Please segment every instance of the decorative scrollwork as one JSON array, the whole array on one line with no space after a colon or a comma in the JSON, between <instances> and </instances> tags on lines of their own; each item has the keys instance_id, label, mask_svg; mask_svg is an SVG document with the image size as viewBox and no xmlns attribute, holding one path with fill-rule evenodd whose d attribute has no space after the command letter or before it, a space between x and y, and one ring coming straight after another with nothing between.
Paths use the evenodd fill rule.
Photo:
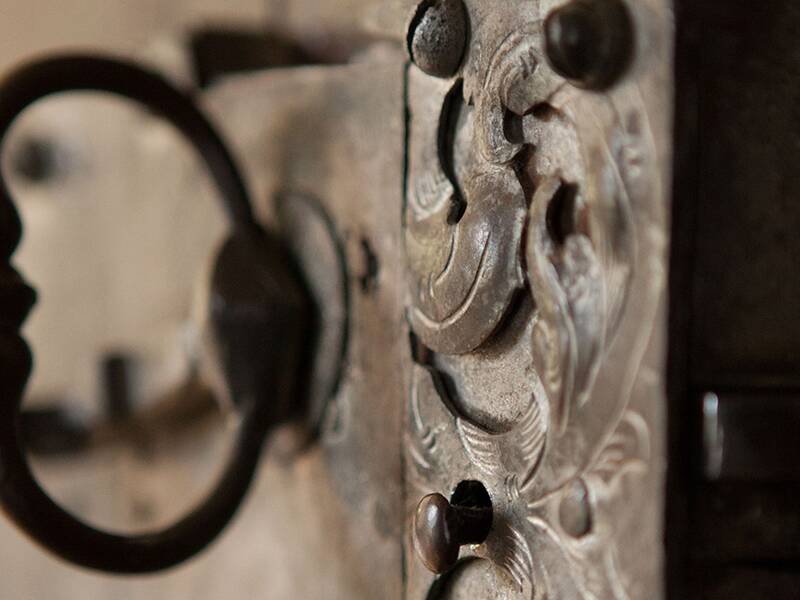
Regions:
<instances>
[{"instance_id":1,"label":"decorative scrollwork","mask_svg":"<svg viewBox=\"0 0 800 600\"><path fill-rule=\"evenodd\" d=\"M412 66L409 73L409 159L405 241L409 268L409 323L433 356L426 366L414 365L408 447L410 479L424 478L428 489L447 494L462 480L479 479L491 495L495 522L487 540L469 551L507 571L511 586L533 600L558 597L580 600L628 599L626 581L619 568L618 521L631 490L641 495L644 481L653 476L651 414L638 410L653 399L632 401L642 384L664 288L664 209L658 164L644 100L634 84L611 94L576 89L551 69L544 57L542 23L536 16L519 22L528 4L514 1L505 12L476 3L468 3L474 38L461 70L451 82L432 81ZM458 385L459 369L468 370L476 363L459 356L437 361L437 354L481 356L511 351L501 337L505 318L515 314L514 295L524 285L534 306L526 325L528 350L514 354L520 365L536 384L514 424L500 432L478 422L462 395L480 396L478 388ZM436 451L419 452L435 428ZM458 114L451 114L455 92L463 95ZM494 400L488 388L484 404Z\"/></svg>"},{"instance_id":2,"label":"decorative scrollwork","mask_svg":"<svg viewBox=\"0 0 800 600\"><path fill-rule=\"evenodd\" d=\"M519 254L525 218L525 200L523 191L511 168L480 164L468 157L463 158L464 165L446 164L440 143L456 133L446 131L453 123L451 93L461 93L460 86L447 90L437 81L429 84L421 84L418 92L430 101L430 94L439 94L441 106L431 111L435 118L420 116L411 133L411 145L422 146L411 156L409 193L405 215L405 247L411 286L410 320L415 331L427 346L436 351L451 354L460 354L474 350L488 338L504 316L514 293L523 283ZM411 77L410 85L415 86L418 77Z\"/></svg>"},{"instance_id":3,"label":"decorative scrollwork","mask_svg":"<svg viewBox=\"0 0 800 600\"><path fill-rule=\"evenodd\" d=\"M457 418L456 425L461 442L471 461L485 474L492 477L514 476L516 485L524 489L532 478L544 449L548 420L547 407L533 399L525 413L512 430L502 434L492 434L462 418Z\"/></svg>"},{"instance_id":4,"label":"decorative scrollwork","mask_svg":"<svg viewBox=\"0 0 800 600\"><path fill-rule=\"evenodd\" d=\"M569 420L570 400L583 394L589 386L596 369L604 328L604 286L601 267L591 242L585 235L578 234L570 235L558 248L548 230L547 212L563 188L563 182L557 177L550 177L538 188L532 202L526 253L530 285L537 302L540 317L534 328L533 345L551 401L556 405L555 418L558 431L563 433Z\"/></svg>"}]
</instances>

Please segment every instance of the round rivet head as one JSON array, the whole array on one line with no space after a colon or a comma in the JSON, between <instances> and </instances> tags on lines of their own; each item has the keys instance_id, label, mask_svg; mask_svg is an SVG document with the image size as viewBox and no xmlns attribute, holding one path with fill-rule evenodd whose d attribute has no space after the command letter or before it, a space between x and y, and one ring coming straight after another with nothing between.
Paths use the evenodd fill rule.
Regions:
<instances>
[{"instance_id":1,"label":"round rivet head","mask_svg":"<svg viewBox=\"0 0 800 600\"><path fill-rule=\"evenodd\" d=\"M423 0L418 6L409 26L407 42L411 59L423 72L436 77L445 78L453 76L459 68L465 51L468 31L468 16L463 0Z\"/></svg>"},{"instance_id":2,"label":"round rivet head","mask_svg":"<svg viewBox=\"0 0 800 600\"><path fill-rule=\"evenodd\" d=\"M574 0L553 10L545 21L545 42L548 61L554 70L578 86L593 89L605 89L618 80L630 62L633 46L632 20L622 0Z\"/></svg>"},{"instance_id":3,"label":"round rivet head","mask_svg":"<svg viewBox=\"0 0 800 600\"><path fill-rule=\"evenodd\" d=\"M486 539L492 526L493 512L489 500L476 502L468 497L462 502L455 493L452 505L443 495L435 493L425 496L418 505L413 524L415 549L421 561L430 571L439 574L450 570L458 561L460 546L470 544L480 544Z\"/></svg>"},{"instance_id":4,"label":"round rivet head","mask_svg":"<svg viewBox=\"0 0 800 600\"><path fill-rule=\"evenodd\" d=\"M420 559L429 570L435 573L443 573L453 566L457 562L460 546L453 542L447 523L447 514L450 509L450 505L446 498L439 494L432 494L422 499L418 506L414 522L415 546Z\"/></svg>"}]
</instances>

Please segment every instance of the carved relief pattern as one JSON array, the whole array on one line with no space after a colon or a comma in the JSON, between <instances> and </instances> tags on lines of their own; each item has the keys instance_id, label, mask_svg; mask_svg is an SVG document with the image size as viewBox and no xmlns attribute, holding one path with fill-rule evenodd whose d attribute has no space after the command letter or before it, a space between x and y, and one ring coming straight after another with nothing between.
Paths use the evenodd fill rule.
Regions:
<instances>
[{"instance_id":1,"label":"carved relief pattern","mask_svg":"<svg viewBox=\"0 0 800 600\"><path fill-rule=\"evenodd\" d=\"M464 185L460 186L454 180L453 166L440 148L450 133L451 120L456 115L441 107L456 110L450 104L461 102L453 96L460 93L459 86L443 85L439 80L425 81L426 75L418 76L412 92L421 105L438 101L441 110L427 110L419 117L410 166L410 190L405 213L405 246L412 286L413 303L410 314L415 330L430 348L450 354L459 354L473 350L486 340L504 315L514 292L522 286L523 278L517 259L525 218L525 200L523 192L511 168L465 159ZM466 205L462 215L458 211Z\"/></svg>"},{"instance_id":2,"label":"carved relief pattern","mask_svg":"<svg viewBox=\"0 0 800 600\"><path fill-rule=\"evenodd\" d=\"M512 426L501 431L483 425L469 413L437 360L419 360L413 365L406 445L410 503L431 492L450 493L460 480L475 479L484 483L492 499L495 519L488 539L467 553L491 561L505 571L510 585L525 598L626 599L632 597L625 569L621 568L615 522L625 519L626 504L644 502L641 489L654 468L650 415L631 403L634 388L654 378L646 355L660 324L659 312L664 291L665 219L661 174L644 99L634 81L602 95L574 88L553 72L542 55L542 21L530 19L531 3L513 3L503 12L474 1L468 4L474 29L472 45L459 77L450 81L435 80L410 66L408 85L410 118L408 188L405 212L409 324L424 346L435 354L462 355L478 351L493 339L515 308L514 295L524 290L533 301L529 340L534 391ZM454 94L460 94L461 113L453 116ZM429 578L416 568L411 577Z\"/></svg>"}]
</instances>

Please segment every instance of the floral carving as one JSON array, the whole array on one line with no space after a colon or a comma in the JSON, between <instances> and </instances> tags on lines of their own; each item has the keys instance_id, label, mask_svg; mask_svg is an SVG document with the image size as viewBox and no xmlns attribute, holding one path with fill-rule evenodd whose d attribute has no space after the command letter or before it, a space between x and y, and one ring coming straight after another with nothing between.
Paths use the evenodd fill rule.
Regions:
<instances>
[{"instance_id":1,"label":"floral carving","mask_svg":"<svg viewBox=\"0 0 800 600\"><path fill-rule=\"evenodd\" d=\"M453 81L433 81L410 66L409 81L410 139L405 241L409 268L409 323L432 355L478 353L488 346L514 309L513 296L524 286L533 306L527 326L528 363L519 365L537 383L515 422L507 428L486 427L467 410L460 394L481 394L447 382L461 357L444 362L433 359L413 366L407 447L410 500L430 492L448 493L462 480L480 479L491 496L495 519L489 538L468 553L493 562L507 573L509 586L529 599L626 600L630 594L620 562L616 525L632 490L640 490L653 470L651 418L632 402L635 386L644 385L646 354L659 323L657 316L664 288L664 218L659 175L644 102L634 86L614 96L577 90L555 74L544 59L540 20L491 22L502 11L477 3L469 5L475 36L464 67ZM460 94L460 114L451 115L453 94ZM504 13L515 15L517 2Z\"/></svg>"},{"instance_id":2,"label":"floral carving","mask_svg":"<svg viewBox=\"0 0 800 600\"><path fill-rule=\"evenodd\" d=\"M453 488L459 479L478 477L487 484L502 513L489 540L474 550L476 555L492 559L508 573L517 589L533 599L546 597L548 578L565 577L575 589L566 598L626 598L617 592L621 584L616 570L597 569L597 565L614 565L613 530L605 526L591 527L577 535L564 522L563 506L578 483L589 491L578 500L575 510L587 511L586 520L591 523L606 504L615 502L623 478L644 473L648 464L650 451L648 426L641 416L627 408L590 463L556 486L536 481L545 450L548 421L542 399L532 398L531 408L511 431L495 436L452 412L442 388L436 384L437 372L417 365L414 377L410 432L407 449L416 495L426 494L442 486Z\"/></svg>"},{"instance_id":3,"label":"floral carving","mask_svg":"<svg viewBox=\"0 0 800 600\"><path fill-rule=\"evenodd\" d=\"M547 211L564 185L560 178L550 177L538 188L533 198L526 253L531 287L537 301L540 317L534 328L533 347L540 365L543 380L555 405L554 409L558 431L563 432L567 425L571 399L582 396L589 386L596 369L604 328L604 284L599 261L589 238L581 234L570 235L559 248L547 229Z\"/></svg>"},{"instance_id":4,"label":"floral carving","mask_svg":"<svg viewBox=\"0 0 800 600\"><path fill-rule=\"evenodd\" d=\"M514 476L518 486L525 487L532 478L544 448L547 425L547 407L535 401L530 403L529 408L511 431L501 434L492 434L471 423L467 419L457 418L456 425L460 440L472 463L487 475L493 477L502 477L505 473Z\"/></svg>"}]
</instances>

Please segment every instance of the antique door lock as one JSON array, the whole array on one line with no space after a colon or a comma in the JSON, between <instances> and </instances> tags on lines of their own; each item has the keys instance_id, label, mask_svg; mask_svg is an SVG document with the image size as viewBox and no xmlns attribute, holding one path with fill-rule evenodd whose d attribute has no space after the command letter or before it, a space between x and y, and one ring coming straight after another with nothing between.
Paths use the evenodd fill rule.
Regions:
<instances>
[{"instance_id":1,"label":"antique door lock","mask_svg":"<svg viewBox=\"0 0 800 600\"><path fill-rule=\"evenodd\" d=\"M315 431L311 450L283 470L281 484L258 499L264 506L259 542L286 559L286 575L269 582L280 596L401 600L476 598L593 600L677 597L723 598L725 587L713 579L717 546L739 581L749 582L750 569L784 569L798 558L796 542L781 534L789 500L777 487L748 487L754 479L798 482L796 461L786 459L796 406L796 376L772 377L791 362L796 318L776 322L762 295L733 282L765 276L764 289L782 291L763 267L792 253L775 251L753 269L727 268L725 253L763 252L773 243L796 249L792 228L772 213L763 216L753 201L763 186L777 196L785 189L763 174L744 181L744 143L710 144L699 152L699 105L713 134L762 122L773 135L784 135L765 107L794 96L788 91L748 105L734 77L760 78L775 56L696 74L738 44L730 32L745 28L722 4L643 0L401 0L370 4L369 23L380 39L344 63L231 74L203 93L204 106L220 129L220 135L191 99L156 74L123 61L81 56L48 59L20 67L0 85L0 142L19 112L46 94L93 89L132 99L170 121L197 148L221 194L231 226L207 285L208 358L242 422L230 466L207 501L182 521L153 535L125 536L97 531L61 510L38 486L24 458L18 416L31 356L18 331L36 297L9 262L22 232L9 189L0 178L3 256L0 427L0 503L8 516L37 541L69 561L102 570L133 573L166 569L205 548L230 520L255 474L261 448L276 427L304 413ZM696 32L711 23L726 43L695 65ZM742 339L762 339L743 312L759 317L766 348L753 366L745 360ZM739 249L736 217L748 218L749 249ZM753 401L780 388L780 397L766 413ZM755 514L784 515L763 532ZM761 453L749 439L780 438ZM717 119L715 101L730 113L748 118ZM699 94L707 79L725 92ZM720 368L727 351L743 364ZM692 265L707 264L713 283Z\"/></svg>"},{"instance_id":2,"label":"antique door lock","mask_svg":"<svg viewBox=\"0 0 800 600\"><path fill-rule=\"evenodd\" d=\"M327 348L345 355L318 443L343 483L333 483L333 497L353 497L341 486L352 480L377 516L367 530L355 513L345 518L364 540L362 569L403 573L406 598L448 597L487 573L514 597L620 598L627 569L634 569L644 590L657 585L661 465L661 433L652 427L662 405L659 336L662 330L667 216L663 147L668 115L653 112L665 102L658 54L638 51L643 26L658 32L647 43L669 44L663 20L614 0L581 0L554 7L518 0L498 8L478 1L423 1L412 9L406 37L409 64L399 52L377 60L380 68L362 78L356 65L314 72L234 79L218 91L227 114L245 113L264 126L244 157L291 154L272 186L282 241L258 222L242 176L218 134L190 99L150 71L121 61L80 56L47 59L24 66L6 78L0 99L0 131L4 132L29 104L52 93L92 89L128 97L166 118L193 143L217 183L232 229L216 257L207 304L211 357L242 420L230 466L207 501L177 524L152 534L125 536L96 531L59 508L37 484L24 458L17 413L31 361L18 332L34 294L17 279L21 301L2 343L8 356L0 425L0 502L8 516L40 543L72 562L103 570L133 573L168 568L204 548L230 520L253 477L263 442L275 426L298 414L302 386L314 385L307 367L317 324L335 298L328 292L312 294L320 284L341 288L345 346ZM343 164L309 142L327 134L363 169L357 197L344 185ZM2 186L8 259L21 232L8 188ZM308 105L291 107L281 89L290 89ZM361 133L371 122L386 132L375 140ZM249 175L261 191L270 168ZM299 219L291 213L303 205L318 207ZM322 124L299 124L317 113Z\"/></svg>"},{"instance_id":3,"label":"antique door lock","mask_svg":"<svg viewBox=\"0 0 800 600\"><path fill-rule=\"evenodd\" d=\"M4 338L4 389L0 417L0 502L8 516L40 543L72 562L103 570L133 573L168 568L204 548L230 520L252 480L265 437L301 410L302 387L316 385L308 369L312 351L340 355L319 437L320 464L338 474L331 482L317 481L342 534L360 540L349 560L365 573L384 572L384 597L452 597L470 588L479 597L488 583L514 598L625 598L658 587L662 472L663 348L667 199L665 62L657 58L669 48L668 28L657 1L630 6L619 0L578 0L561 5L515 0L501 7L475 0L425 0L412 8L406 36L408 61L399 51L347 67L235 77L211 94L226 117L244 113L259 125L256 137L226 123L259 192L255 207L229 151L192 100L149 71L121 61L79 56L47 59L21 67L4 81L0 98L0 132L29 104L52 93L91 89L128 97L168 119L193 143L214 178L227 210L231 232L216 257L208 293L210 355L242 420L230 466L207 501L179 523L153 534L124 536L97 531L61 510L38 486L24 458L17 414L31 360L17 332L34 297L19 279L14 287L21 300ZM21 231L9 190L2 186L6 257L10 257ZM318 324L340 322L346 344L315 345ZM253 215L277 213L268 230ZM249 162L267 155L283 170ZM642 50L644 29L659 52ZM636 572L636 589L627 590L629 572ZM8 264L6 280L18 277Z\"/></svg>"}]
</instances>

